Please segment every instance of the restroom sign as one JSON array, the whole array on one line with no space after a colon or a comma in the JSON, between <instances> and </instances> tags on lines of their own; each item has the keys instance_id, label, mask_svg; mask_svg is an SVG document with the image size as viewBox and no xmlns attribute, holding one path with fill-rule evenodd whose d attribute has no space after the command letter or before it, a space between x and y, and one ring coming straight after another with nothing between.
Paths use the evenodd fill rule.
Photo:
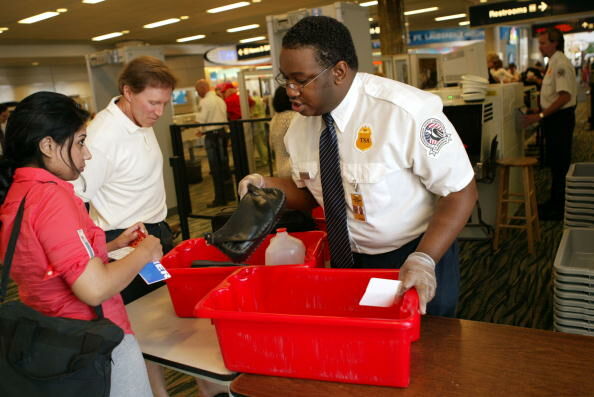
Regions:
<instances>
[{"instance_id":1,"label":"restroom sign","mask_svg":"<svg viewBox=\"0 0 594 397\"><path fill-rule=\"evenodd\" d=\"M533 1L529 2L523 1L512 1L484 4L486 5L472 6L469 9L469 17L472 27L493 24L498 24L503 22L516 21L542 17L552 15L552 8L549 3L551 0L545 1Z\"/></svg>"},{"instance_id":2,"label":"restroom sign","mask_svg":"<svg viewBox=\"0 0 594 397\"><path fill-rule=\"evenodd\" d=\"M526 21L538 19L545 17L592 11L592 0L545 0L519 1L508 1L476 5L469 7L469 17L471 27L482 26L514 21Z\"/></svg>"}]
</instances>

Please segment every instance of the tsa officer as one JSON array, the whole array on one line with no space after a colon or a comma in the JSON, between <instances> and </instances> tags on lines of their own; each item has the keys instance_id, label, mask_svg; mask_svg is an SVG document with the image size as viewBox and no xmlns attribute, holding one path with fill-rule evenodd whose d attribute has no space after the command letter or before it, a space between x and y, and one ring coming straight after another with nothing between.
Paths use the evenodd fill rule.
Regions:
<instances>
[{"instance_id":1,"label":"tsa officer","mask_svg":"<svg viewBox=\"0 0 594 397\"><path fill-rule=\"evenodd\" d=\"M575 71L570 61L564 54L564 40L562 32L555 28L550 28L539 35L539 49L544 57L550 58L542 84L540 95L540 111L526 116L525 123L532 123L540 121L545 139L547 163L551 166L551 179L552 179L550 200L539 208L539 214L542 219L562 220L565 195L565 178L571 162L571 149L575 124L575 113L577 86Z\"/></svg>"},{"instance_id":2,"label":"tsa officer","mask_svg":"<svg viewBox=\"0 0 594 397\"><path fill-rule=\"evenodd\" d=\"M384 268L401 268L400 278L405 290L414 286L420 295L420 312L448 316L455 316L459 287L458 250L455 239L471 214L477 196L473 170L460 139L452 125L443 114L441 101L437 96L395 81L364 73L357 72L358 62L351 36L347 28L335 19L319 16L304 18L291 28L283 39L277 83L285 86L294 110L300 113L293 120L285 137L285 144L291 160L292 178L275 178L252 174L244 178L239 185L239 195L245 194L248 184L281 188L286 194L288 207L305 210L321 204L325 209L332 267ZM348 254L341 248L342 222L346 223ZM337 196L342 202L343 212L338 211Z\"/></svg>"}]
</instances>

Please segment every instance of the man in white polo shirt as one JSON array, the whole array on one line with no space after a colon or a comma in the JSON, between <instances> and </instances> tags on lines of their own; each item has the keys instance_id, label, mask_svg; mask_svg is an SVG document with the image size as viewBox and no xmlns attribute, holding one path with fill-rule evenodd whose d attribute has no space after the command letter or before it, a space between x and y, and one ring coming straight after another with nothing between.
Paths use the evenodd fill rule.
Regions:
<instances>
[{"instance_id":1,"label":"man in white polo shirt","mask_svg":"<svg viewBox=\"0 0 594 397\"><path fill-rule=\"evenodd\" d=\"M133 60L126 65L119 78L119 88L121 95L112 99L107 107L98 113L88 126L86 144L94 157L86 163L85 170L74 184L77 195L90 204L90 214L94 222L106 232L106 240L110 241L117 237L123 230L137 222L143 222L148 232L160 239L164 254L173 248L172 232L166 222L167 210L163 174L163 156L152 127L162 115L165 106L169 103L176 80L167 66L160 59L144 56ZM149 286L138 276L121 293L126 304L162 285L162 283L155 283ZM155 396L167 396L162 370L157 364L146 362L152 389Z\"/></svg>"}]
</instances>

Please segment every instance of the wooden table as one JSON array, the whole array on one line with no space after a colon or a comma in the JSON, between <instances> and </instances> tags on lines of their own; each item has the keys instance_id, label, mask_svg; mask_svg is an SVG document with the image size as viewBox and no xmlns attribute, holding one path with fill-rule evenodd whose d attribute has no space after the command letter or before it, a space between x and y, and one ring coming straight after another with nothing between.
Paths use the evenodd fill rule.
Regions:
<instances>
[{"instance_id":1,"label":"wooden table","mask_svg":"<svg viewBox=\"0 0 594 397\"><path fill-rule=\"evenodd\" d=\"M164 286L125 306L143 354L146 359L188 374L224 384L235 378L238 374L227 369L223 362L215 330L209 319L191 318L180 318L175 315L167 288Z\"/></svg>"},{"instance_id":2,"label":"wooden table","mask_svg":"<svg viewBox=\"0 0 594 397\"><path fill-rule=\"evenodd\" d=\"M397 388L350 384L247 374L242 374L231 383L231 391L234 396L267 397L298 397L413 396L490 396L505 397L528 396L594 396L594 337L576 335L472 321L426 316L422 320L420 340L411 345L411 382L408 388Z\"/></svg>"}]
</instances>

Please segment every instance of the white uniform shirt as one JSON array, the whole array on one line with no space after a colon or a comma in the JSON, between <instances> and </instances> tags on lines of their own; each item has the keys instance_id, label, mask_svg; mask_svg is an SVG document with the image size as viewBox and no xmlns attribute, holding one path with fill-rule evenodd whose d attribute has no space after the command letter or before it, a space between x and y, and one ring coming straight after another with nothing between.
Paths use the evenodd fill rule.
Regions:
<instances>
[{"instance_id":1,"label":"white uniform shirt","mask_svg":"<svg viewBox=\"0 0 594 397\"><path fill-rule=\"evenodd\" d=\"M379 254L398 249L424 232L433 213L436 199L461 190L472 181L474 173L462 143L454 128L442 112L442 102L437 96L395 81L363 73L358 73L341 104L331 112L336 127L347 210L348 224L353 252ZM285 144L291 159L292 177L298 187L307 187L322 207L323 200L319 167L319 137L325 126L320 116L306 117L298 114L293 120L285 137ZM357 191L362 195L366 221L355 220L351 195Z\"/></svg>"},{"instance_id":2,"label":"white uniform shirt","mask_svg":"<svg viewBox=\"0 0 594 397\"><path fill-rule=\"evenodd\" d=\"M198 113L196 119L198 123L210 123L227 122L227 108L224 100L217 95L214 91L209 91L204 97L200 99ZM203 127L204 132L224 128L223 124L218 126L211 126Z\"/></svg>"},{"instance_id":3,"label":"white uniform shirt","mask_svg":"<svg viewBox=\"0 0 594 397\"><path fill-rule=\"evenodd\" d=\"M97 225L105 230L128 228L136 222L155 223L165 220L167 213L167 209L163 175L163 157L153 129L139 127L124 114L115 102L119 97L112 99L108 106L96 115L88 126L86 143L92 155L92 159L87 161L83 176L87 186L79 177L74 183L76 194L91 205L90 216Z\"/></svg>"},{"instance_id":4,"label":"white uniform shirt","mask_svg":"<svg viewBox=\"0 0 594 397\"><path fill-rule=\"evenodd\" d=\"M543 79L540 96L540 103L543 110L547 108L559 97L559 92L564 91L570 93L571 99L561 108L564 109L576 106L576 102L577 85L575 71L569 59L560 51L556 51L551 57L548 64L546 73Z\"/></svg>"}]
</instances>

